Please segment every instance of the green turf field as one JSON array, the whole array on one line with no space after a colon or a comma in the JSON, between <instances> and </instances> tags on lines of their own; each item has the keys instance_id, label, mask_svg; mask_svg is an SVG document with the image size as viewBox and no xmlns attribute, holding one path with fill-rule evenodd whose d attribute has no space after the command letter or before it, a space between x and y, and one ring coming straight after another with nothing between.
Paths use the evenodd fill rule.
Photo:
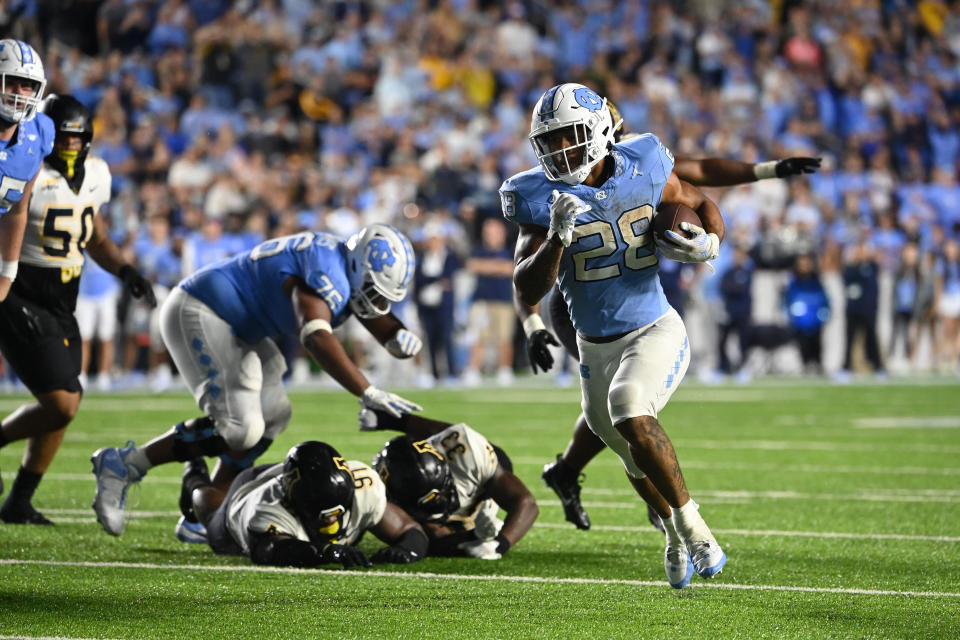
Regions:
<instances>
[{"instance_id":1,"label":"green turf field","mask_svg":"<svg viewBox=\"0 0 960 640\"><path fill-rule=\"evenodd\" d=\"M466 421L506 450L540 503L540 519L526 538L501 561L434 559L385 570L273 570L254 567L244 559L216 557L204 546L179 543L174 537L180 465L155 469L128 498L131 514L124 537L111 538L96 525L90 505L95 491L89 456L97 447L143 441L196 412L187 394L88 396L34 502L58 524L54 528L0 525L0 637L129 638L814 638L960 638L960 386L939 384L848 386L762 382L747 386L683 386L660 418L674 441L690 490L730 559L725 571L711 582L694 577L690 587L679 592L666 585L662 564L663 538L650 527L613 454L605 453L588 468L583 497L595 527L583 533L564 522L560 505L538 478L544 464L563 449L578 411L577 390L530 387L525 379L509 390L405 392L435 418ZM357 401L343 392L295 392L293 424L265 457L279 460L293 443L311 438L327 440L348 457L368 462L391 433L359 433L355 424ZM8 487L24 447L18 443L0 450L0 470ZM10 413L24 398L0 395L0 414ZM382 544L368 536L360 546L370 553Z\"/></svg>"}]
</instances>

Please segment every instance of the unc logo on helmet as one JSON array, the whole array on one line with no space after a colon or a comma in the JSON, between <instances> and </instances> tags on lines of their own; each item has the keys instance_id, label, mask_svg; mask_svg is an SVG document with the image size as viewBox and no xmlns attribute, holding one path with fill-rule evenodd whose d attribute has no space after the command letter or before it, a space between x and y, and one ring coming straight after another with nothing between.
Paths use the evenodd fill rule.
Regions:
<instances>
[{"instance_id":1,"label":"unc logo on helmet","mask_svg":"<svg viewBox=\"0 0 960 640\"><path fill-rule=\"evenodd\" d=\"M591 89L584 87L574 91L574 97L577 103L590 111L596 111L603 107L604 103L597 93Z\"/></svg>"},{"instance_id":2,"label":"unc logo on helmet","mask_svg":"<svg viewBox=\"0 0 960 640\"><path fill-rule=\"evenodd\" d=\"M371 269L376 272L382 272L386 266L391 266L396 263L396 258L391 250L387 241L382 238L374 238L369 244L369 252L367 260Z\"/></svg>"},{"instance_id":3,"label":"unc logo on helmet","mask_svg":"<svg viewBox=\"0 0 960 640\"><path fill-rule=\"evenodd\" d=\"M412 246L407 238L395 228L382 224L375 224L364 228L347 241L347 272L350 285L350 307L354 314L363 319L375 318L389 313L392 303L398 302L404 298L414 270L415 260Z\"/></svg>"}]
</instances>

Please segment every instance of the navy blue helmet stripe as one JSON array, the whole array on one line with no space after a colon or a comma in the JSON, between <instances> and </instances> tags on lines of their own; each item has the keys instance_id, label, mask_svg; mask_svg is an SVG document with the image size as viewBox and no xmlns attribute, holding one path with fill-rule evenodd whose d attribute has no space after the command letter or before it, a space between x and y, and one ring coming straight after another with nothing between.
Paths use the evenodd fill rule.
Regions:
<instances>
[{"instance_id":1,"label":"navy blue helmet stripe","mask_svg":"<svg viewBox=\"0 0 960 640\"><path fill-rule=\"evenodd\" d=\"M545 92L541 101L541 106L539 114L541 122L546 122L546 120L550 118L555 110L553 104L554 98L561 85L557 85Z\"/></svg>"}]
</instances>

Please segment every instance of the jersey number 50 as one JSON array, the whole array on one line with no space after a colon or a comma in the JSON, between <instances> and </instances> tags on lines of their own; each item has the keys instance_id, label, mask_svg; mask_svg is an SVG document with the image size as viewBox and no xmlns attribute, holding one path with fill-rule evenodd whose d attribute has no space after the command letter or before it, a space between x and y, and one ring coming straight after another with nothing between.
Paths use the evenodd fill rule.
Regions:
<instances>
[{"instance_id":1,"label":"jersey number 50","mask_svg":"<svg viewBox=\"0 0 960 640\"><path fill-rule=\"evenodd\" d=\"M596 281L619 277L621 273L621 265L617 263L591 268L587 268L587 260L594 258L602 258L615 254L619 246L617 232L627 246L624 255L624 266L631 270L642 270L658 264L658 259L652 246L651 227L653 207L648 204L623 212L615 224L602 219L574 227L573 241L577 243L582 239L593 236L600 236L601 246L571 254L576 270L575 277L577 281Z\"/></svg>"}]
</instances>

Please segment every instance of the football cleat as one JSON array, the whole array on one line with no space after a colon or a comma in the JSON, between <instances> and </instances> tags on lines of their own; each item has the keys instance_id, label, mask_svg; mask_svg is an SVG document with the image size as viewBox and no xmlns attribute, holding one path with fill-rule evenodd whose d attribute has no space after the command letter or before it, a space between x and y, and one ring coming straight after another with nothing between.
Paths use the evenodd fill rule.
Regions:
<instances>
[{"instance_id":1,"label":"football cleat","mask_svg":"<svg viewBox=\"0 0 960 640\"><path fill-rule=\"evenodd\" d=\"M207 543L207 532L203 524L196 522L190 522L182 515L175 526L175 536L181 541L187 543L196 543L203 544Z\"/></svg>"},{"instance_id":2,"label":"football cleat","mask_svg":"<svg viewBox=\"0 0 960 640\"><path fill-rule=\"evenodd\" d=\"M0 509L0 518L4 523L11 524L53 525L54 523L37 510L30 504L23 505L19 505L15 507L9 507L5 504L3 509Z\"/></svg>"},{"instance_id":3,"label":"football cleat","mask_svg":"<svg viewBox=\"0 0 960 640\"><path fill-rule=\"evenodd\" d=\"M671 546L668 541L665 551L664 567L669 585L676 589L681 589L687 586L690 582L694 571L694 567L693 563L690 559L687 550L684 546Z\"/></svg>"},{"instance_id":4,"label":"football cleat","mask_svg":"<svg viewBox=\"0 0 960 640\"><path fill-rule=\"evenodd\" d=\"M720 573L727 562L726 555L715 539L695 540L687 541L686 545L693 565L697 573L701 578L708 579Z\"/></svg>"},{"instance_id":5,"label":"football cleat","mask_svg":"<svg viewBox=\"0 0 960 640\"><path fill-rule=\"evenodd\" d=\"M588 530L591 525L590 520L583 507L580 498L580 478L584 476L570 470L562 459L562 455L558 454L556 462L546 464L541 477L547 486L555 492L562 504L566 520L572 523L579 529Z\"/></svg>"},{"instance_id":6,"label":"football cleat","mask_svg":"<svg viewBox=\"0 0 960 640\"><path fill-rule=\"evenodd\" d=\"M96 479L96 492L94 501L92 506L97 515L97 520L109 534L119 536L124 532L125 526L124 513L126 496L129 486L140 479L140 475L136 468L126 464L123 459L135 446L134 441L129 441L123 449L112 447L102 448L96 451L91 458Z\"/></svg>"}]
</instances>

